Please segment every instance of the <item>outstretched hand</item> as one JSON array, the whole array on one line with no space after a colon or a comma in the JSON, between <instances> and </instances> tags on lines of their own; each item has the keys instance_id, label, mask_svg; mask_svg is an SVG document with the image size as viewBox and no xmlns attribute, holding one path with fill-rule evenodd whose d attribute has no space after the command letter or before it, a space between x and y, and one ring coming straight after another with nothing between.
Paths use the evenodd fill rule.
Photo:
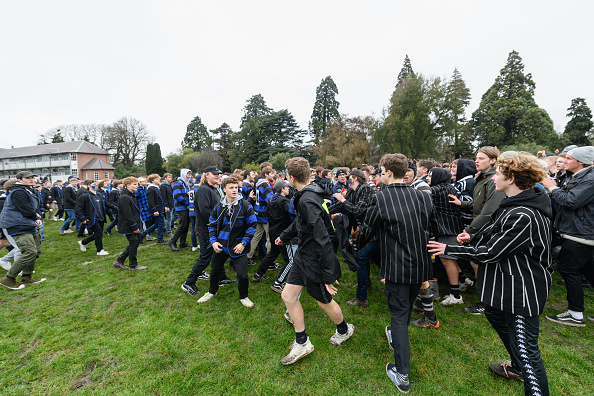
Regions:
<instances>
[{"instance_id":1,"label":"outstretched hand","mask_svg":"<svg viewBox=\"0 0 594 396\"><path fill-rule=\"evenodd\" d=\"M449 203L455 204L455 205L459 206L461 205L461 201L454 195L452 194L448 194L449 199L450 197Z\"/></svg>"},{"instance_id":2,"label":"outstretched hand","mask_svg":"<svg viewBox=\"0 0 594 396\"><path fill-rule=\"evenodd\" d=\"M337 293L337 288L332 284L326 284L325 286L327 291L332 295L338 294ZM334 284L339 285L339 282L337 281L334 282L336 283Z\"/></svg>"}]
</instances>

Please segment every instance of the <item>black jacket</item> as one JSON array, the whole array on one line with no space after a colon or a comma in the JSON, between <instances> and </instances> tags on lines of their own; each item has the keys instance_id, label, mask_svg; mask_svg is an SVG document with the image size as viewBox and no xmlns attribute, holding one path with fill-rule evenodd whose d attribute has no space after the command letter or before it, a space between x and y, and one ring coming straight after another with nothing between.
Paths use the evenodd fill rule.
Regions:
<instances>
[{"instance_id":1,"label":"black jacket","mask_svg":"<svg viewBox=\"0 0 594 396\"><path fill-rule=\"evenodd\" d=\"M463 229L462 218L460 212L460 207L450 202L449 194L456 195L456 190L450 182L451 178L451 174L442 168L433 168L431 179L431 194L435 210L435 216L438 228L437 236L447 236L458 235Z\"/></svg>"},{"instance_id":2,"label":"black jacket","mask_svg":"<svg viewBox=\"0 0 594 396\"><path fill-rule=\"evenodd\" d=\"M61 205L63 204L62 199L62 190L61 188L57 186L53 186L50 190L51 200L54 202L56 202Z\"/></svg>"},{"instance_id":3,"label":"black jacket","mask_svg":"<svg viewBox=\"0 0 594 396\"><path fill-rule=\"evenodd\" d=\"M114 187L109 194L106 205L108 209L108 211L112 214L118 214L118 203L120 195L120 191L118 190Z\"/></svg>"},{"instance_id":4,"label":"black jacket","mask_svg":"<svg viewBox=\"0 0 594 396\"><path fill-rule=\"evenodd\" d=\"M291 225L289 209L290 202L288 198L276 193L269 201L267 208L267 212L269 228L269 238L272 244L282 232ZM287 240L283 243L288 244L291 242Z\"/></svg>"},{"instance_id":5,"label":"black jacket","mask_svg":"<svg viewBox=\"0 0 594 396\"><path fill-rule=\"evenodd\" d=\"M76 188L70 185L69 185L62 189L63 201L64 209L67 210L73 210L76 204L77 192Z\"/></svg>"},{"instance_id":6,"label":"black jacket","mask_svg":"<svg viewBox=\"0 0 594 396\"><path fill-rule=\"evenodd\" d=\"M171 209L169 210L174 210L174 205L173 194L172 190L171 185L165 182L162 182L160 186L159 186L161 194L166 203L166 206Z\"/></svg>"},{"instance_id":7,"label":"black jacket","mask_svg":"<svg viewBox=\"0 0 594 396\"><path fill-rule=\"evenodd\" d=\"M446 254L465 259L478 263L477 282L477 293L481 301L488 305L509 313L530 316L536 316L542 313L551 287L551 277L548 268L551 263L551 250L552 230L550 218L552 214L551 204L547 195L539 187L523 192L513 197L508 197L503 200L489 222L473 237L468 245L447 245Z\"/></svg>"},{"instance_id":8,"label":"black jacket","mask_svg":"<svg viewBox=\"0 0 594 396\"><path fill-rule=\"evenodd\" d=\"M215 187L207 183L204 183L198 187L194 196L194 208L196 215L196 227L203 232L207 232L209 222L209 218L215 206L219 204L221 197Z\"/></svg>"},{"instance_id":9,"label":"black jacket","mask_svg":"<svg viewBox=\"0 0 594 396\"><path fill-rule=\"evenodd\" d=\"M118 204L118 234L132 234L134 231L139 229L140 221L140 208L134 193L130 192L127 188L124 187L121 192Z\"/></svg>"},{"instance_id":10,"label":"black jacket","mask_svg":"<svg viewBox=\"0 0 594 396\"><path fill-rule=\"evenodd\" d=\"M160 215L163 215L166 204L165 200L161 193L160 187L154 185L150 185L147 187L148 211L152 217L154 212L159 212Z\"/></svg>"},{"instance_id":11,"label":"black jacket","mask_svg":"<svg viewBox=\"0 0 594 396\"><path fill-rule=\"evenodd\" d=\"M331 214L338 213L343 213L349 217L349 223L353 229L361 225L365 217L368 205L373 194L375 194L375 189L366 183L359 184L355 190L349 188L346 195L346 200L342 202L337 201L331 206L329 210Z\"/></svg>"},{"instance_id":12,"label":"black jacket","mask_svg":"<svg viewBox=\"0 0 594 396\"><path fill-rule=\"evenodd\" d=\"M430 273L430 256L426 247L431 232L435 225L434 210L430 194L409 186L405 183L394 183L387 186L385 190L378 192L372 196L363 225L360 230L357 243L362 248L376 233L380 244L381 259L380 264L382 276L391 282L409 284L419 284L429 279Z\"/></svg>"},{"instance_id":13,"label":"black jacket","mask_svg":"<svg viewBox=\"0 0 594 396\"><path fill-rule=\"evenodd\" d=\"M282 232L280 237L283 242L289 241L295 236L299 235L299 243L293 262L312 283L331 284L341 277L340 264L335 252L328 229L332 228L330 216L323 207L324 199L323 200L324 189L316 183L311 183L295 194L294 203L297 213L296 218L288 229Z\"/></svg>"},{"instance_id":14,"label":"black jacket","mask_svg":"<svg viewBox=\"0 0 594 396\"><path fill-rule=\"evenodd\" d=\"M94 225L97 218L96 214L98 209L94 200L93 201L92 193L85 189L81 189L80 193L77 198L77 201L75 207L75 216L81 221L87 221L86 226L90 227ZM95 195L101 198L101 202L103 217L105 221L106 214L106 207L104 198L102 192L96 192Z\"/></svg>"}]
</instances>

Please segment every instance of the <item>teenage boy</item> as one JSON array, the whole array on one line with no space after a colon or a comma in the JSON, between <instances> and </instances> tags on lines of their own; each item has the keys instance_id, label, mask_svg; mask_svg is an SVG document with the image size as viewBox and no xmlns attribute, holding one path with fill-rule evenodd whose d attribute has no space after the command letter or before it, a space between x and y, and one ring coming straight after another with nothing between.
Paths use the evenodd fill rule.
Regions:
<instances>
[{"instance_id":1,"label":"teenage boy","mask_svg":"<svg viewBox=\"0 0 594 396\"><path fill-rule=\"evenodd\" d=\"M140 221L140 208L137 201L135 193L138 188L138 180L134 177L128 177L123 180L124 188L122 189L120 198L118 202L118 233L126 235L129 244L124 251L112 265L116 269L135 271L140 270L146 270L148 266L142 266L137 264L137 250L140 243ZM129 257L129 269L125 265L125 260Z\"/></svg>"},{"instance_id":2,"label":"teenage boy","mask_svg":"<svg viewBox=\"0 0 594 396\"><path fill-rule=\"evenodd\" d=\"M178 251L182 248L187 247L186 239L189 227L189 200L188 191L190 190L189 181L192 175L191 169L182 169L180 172L180 176L172 186L174 204L176 213L177 213L179 220L179 225L174 235L168 243L168 246L174 251ZM180 239L180 247L177 246L177 240Z\"/></svg>"},{"instance_id":3,"label":"teenage boy","mask_svg":"<svg viewBox=\"0 0 594 396\"><path fill-rule=\"evenodd\" d=\"M161 192L161 196L165 199L166 207L170 210L165 213L165 220L166 222L165 227L168 238L174 236L171 232L172 222L172 216L174 209L173 193L171 187L172 177L172 173L164 173L160 187Z\"/></svg>"},{"instance_id":4,"label":"teenage boy","mask_svg":"<svg viewBox=\"0 0 594 396\"><path fill-rule=\"evenodd\" d=\"M248 198L250 198L251 193L254 189L253 185L256 174L257 173L251 170L244 170L243 175L244 179L242 183L241 192L244 198L244 199L248 200Z\"/></svg>"},{"instance_id":5,"label":"teenage boy","mask_svg":"<svg viewBox=\"0 0 594 396\"><path fill-rule=\"evenodd\" d=\"M102 192L98 192L98 185L96 181L84 181L88 188L77 198L77 202L75 206L75 213L81 224L84 224L90 236L78 242L81 251L86 252L86 245L94 240L98 256L108 255L109 253L103 249L103 244L102 240L103 232L103 227L106 220L106 207Z\"/></svg>"},{"instance_id":6,"label":"teenage boy","mask_svg":"<svg viewBox=\"0 0 594 396\"><path fill-rule=\"evenodd\" d=\"M274 241L280 236L281 232L290 226L291 222L289 210L290 201L287 197L290 191L290 183L284 180L278 180L272 189L275 193L268 203L267 212L270 235L270 239ZM274 263L280 253L285 263L280 272L283 273L290 261L287 246L290 250L290 241L286 241L284 246L272 245L267 254L261 262L252 279L254 281L259 282L269 279L264 274ZM273 286L273 290L282 292L283 286L275 282Z\"/></svg>"},{"instance_id":7,"label":"teenage boy","mask_svg":"<svg viewBox=\"0 0 594 396\"><path fill-rule=\"evenodd\" d=\"M157 228L157 244L165 244L163 239L164 229L164 216L166 212L170 212L168 207L167 209L165 200L161 194L160 186L160 176L157 174L152 174L147 177L149 183L146 192L147 196L149 213L153 218L153 224L144 231L141 235L143 236L148 234ZM149 240L148 235L146 240Z\"/></svg>"},{"instance_id":8,"label":"teenage boy","mask_svg":"<svg viewBox=\"0 0 594 396\"><path fill-rule=\"evenodd\" d=\"M297 157L288 160L285 165L291 185L298 191L294 199L297 215L295 221L275 241L275 245L282 245L284 241L289 241L299 234L299 243L282 297L293 323L296 338L288 355L280 359L283 365L291 364L312 352L314 347L306 333L303 310L299 298L304 287L310 296L317 300L319 305L337 326L336 333L329 338L332 345L341 345L354 334L355 326L345 322L341 308L331 297L338 292L334 284L341 277L339 260L335 253L328 229L332 227L330 216L324 208L323 188L316 183L311 183L309 162L305 158Z\"/></svg>"},{"instance_id":9,"label":"teenage boy","mask_svg":"<svg viewBox=\"0 0 594 396\"><path fill-rule=\"evenodd\" d=\"M409 393L410 357L410 344L408 331L414 302L422 283L430 277L430 258L425 246L429 240L430 226L433 215L433 206L430 194L409 187L404 181L408 165L407 157L402 154L385 154L380 161L382 172L382 180L387 188L372 195L364 221L359 233L357 244L362 247L376 235L379 241L381 256L380 268L385 280L385 294L391 317L391 325L386 328L386 334L391 347L394 351L395 364L387 363L385 372L400 392Z\"/></svg>"},{"instance_id":10,"label":"teenage boy","mask_svg":"<svg viewBox=\"0 0 594 396\"><path fill-rule=\"evenodd\" d=\"M41 217L39 213L39 201L34 189L35 183L35 175L28 171L21 171L16 174L17 182L11 185L11 191L6 198L0 217L0 227L14 247L19 249L21 254L4 277L0 281L1 285L12 290L22 289L24 285L42 282L47 279L32 279L36 261L41 253L41 237L38 229L41 225ZM15 280L17 276L22 272L20 283Z\"/></svg>"},{"instance_id":11,"label":"teenage boy","mask_svg":"<svg viewBox=\"0 0 594 396\"><path fill-rule=\"evenodd\" d=\"M224 272L223 266L228 257L231 261L231 265L236 269L240 301L245 307L253 308L254 304L248 297L249 282L247 269L248 264L246 255L250 248L250 240L255 233L256 217L252 206L238 193L241 183L237 178L230 176L223 181L222 186L225 195L213 210L209 218L209 242L214 252L211 264L210 284L209 291L202 296L197 302L199 304L207 302L217 293L219 286L219 278Z\"/></svg>"},{"instance_id":12,"label":"teenage boy","mask_svg":"<svg viewBox=\"0 0 594 396\"><path fill-rule=\"evenodd\" d=\"M149 207L147 193L146 189L148 184L148 180L143 177L138 178L139 184L136 194L137 201L139 205L140 209L140 213L142 224L142 229L145 230L152 225L153 217L149 212ZM146 237L147 241L151 241L157 239L149 235L148 236L145 232L141 232L141 244L144 237Z\"/></svg>"},{"instance_id":13,"label":"teenage boy","mask_svg":"<svg viewBox=\"0 0 594 396\"><path fill-rule=\"evenodd\" d=\"M75 221L75 216L74 209L76 202L76 195L78 183L78 179L71 175L68 179L68 185L62 190L63 194L63 207L66 212L66 218L63 224L59 230L59 234L63 235L67 233L72 233L73 231L69 229L72 221Z\"/></svg>"},{"instance_id":14,"label":"teenage boy","mask_svg":"<svg viewBox=\"0 0 594 396\"><path fill-rule=\"evenodd\" d=\"M62 180L57 180L54 186L50 190L50 194L52 198L52 201L54 205L54 213L53 220L58 222L58 219L62 219L64 212L62 197L62 187L63 183ZM58 210L56 212L55 207L57 205Z\"/></svg>"},{"instance_id":15,"label":"teenage boy","mask_svg":"<svg viewBox=\"0 0 594 396\"><path fill-rule=\"evenodd\" d=\"M545 369L538 345L539 327L539 315L543 312L551 285L551 276L548 269L551 263L551 219L552 213L551 202L544 191L534 185L547 177L546 172L534 155L506 152L498 159L496 172L492 179L496 189L508 196L501 203L489 222L472 237L467 233L460 234L458 241L464 245L428 242L429 251L435 255L444 254L468 259L478 264L477 292L485 307L485 315L498 334L511 358L511 363L489 363L489 368L498 375L524 381L525 395L549 395L548 384Z\"/></svg>"},{"instance_id":16,"label":"teenage boy","mask_svg":"<svg viewBox=\"0 0 594 396\"><path fill-rule=\"evenodd\" d=\"M464 208L472 209L473 220L469 226L465 227L464 232L472 235L477 233L484 225L490 221L492 215L497 209L502 200L505 198L505 193L496 190L495 185L492 178L495 174L495 165L499 156L499 149L489 146L484 146L477 150L475 164L479 174L476 178L472 201L461 201L454 195L449 195L451 202ZM480 300L475 306L465 308L466 312L476 315L484 314L485 306ZM476 263L471 262L476 277L478 267Z\"/></svg>"},{"instance_id":17,"label":"teenage boy","mask_svg":"<svg viewBox=\"0 0 594 396\"><path fill-rule=\"evenodd\" d=\"M111 236L111 230L117 225L118 219L118 203L120 195L121 188L124 186L122 180L113 180L113 187L109 193L106 205L108 209L112 214L114 216L114 220L109 224L104 233Z\"/></svg>"},{"instance_id":18,"label":"teenage boy","mask_svg":"<svg viewBox=\"0 0 594 396\"><path fill-rule=\"evenodd\" d=\"M273 194L271 183L273 182L275 173L270 166L265 166L261 172L261 178L257 180L254 188L255 194L255 200L254 209L256 213L257 223L256 232L251 241L251 249L248 255L248 261L250 265L254 264L252 260L253 256L264 233L266 233L266 247L267 251L270 250L270 243L268 221L266 214L266 209L269 201Z\"/></svg>"}]
</instances>

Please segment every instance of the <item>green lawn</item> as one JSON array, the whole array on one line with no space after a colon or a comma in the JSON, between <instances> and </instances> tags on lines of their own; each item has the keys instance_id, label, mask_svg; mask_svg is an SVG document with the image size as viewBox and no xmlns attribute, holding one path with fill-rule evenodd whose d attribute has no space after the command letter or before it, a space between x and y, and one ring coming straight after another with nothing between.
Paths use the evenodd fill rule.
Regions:
<instances>
[{"instance_id":1,"label":"green lawn","mask_svg":"<svg viewBox=\"0 0 594 396\"><path fill-rule=\"evenodd\" d=\"M17 291L0 290L0 395L104 394L109 395L177 395L278 394L319 395L393 394L398 392L385 374L385 364L394 360L383 333L389 317L378 268L373 265L369 308L347 307L344 302L354 297L356 278L345 266L336 300L341 303L346 320L357 327L353 338L337 348L328 341L336 328L312 299L304 293L302 297L308 334L315 346L315 352L294 365L286 367L279 364L294 339L293 329L282 316L285 308L279 295L269 289L272 279L262 283L250 283L250 296L256 307L250 310L240 305L236 285L221 288L217 296L206 304L197 307L196 299L179 289L198 254L187 249L174 253L167 247L145 242L139 252L139 263L150 267L147 271L130 272L113 269L110 265L127 244L124 236L104 237L105 248L112 254L98 258L92 243L85 254L79 251L75 234L57 235L59 223L48 221L45 228L48 241L42 245L43 254L38 261L35 276L49 278L46 282ZM436 311L441 324L439 329L410 329L412 354L411 393L433 395L522 395L523 384L491 375L487 367L489 362L507 359L504 347L484 317L466 314L461 306L444 307L436 303ZM540 344L552 395L590 395L594 393L594 323L589 322L585 328L573 328L548 322L542 315ZM555 285L544 314L556 313L566 309L565 287ZM587 314L594 315L594 292L586 290ZM467 305L478 301L473 291L462 293ZM197 281L200 292L207 291L208 281ZM250 277L257 268L249 267ZM561 278L555 273L555 284Z\"/></svg>"}]
</instances>

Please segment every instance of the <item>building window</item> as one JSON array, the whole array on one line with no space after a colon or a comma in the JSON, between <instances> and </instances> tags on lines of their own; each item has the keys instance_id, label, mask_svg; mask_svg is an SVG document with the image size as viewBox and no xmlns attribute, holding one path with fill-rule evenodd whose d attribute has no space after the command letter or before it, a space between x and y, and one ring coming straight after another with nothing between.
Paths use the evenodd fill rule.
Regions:
<instances>
[{"instance_id":1,"label":"building window","mask_svg":"<svg viewBox=\"0 0 594 396\"><path fill-rule=\"evenodd\" d=\"M105 179L109 179L109 171L106 171L105 174Z\"/></svg>"},{"instance_id":2,"label":"building window","mask_svg":"<svg viewBox=\"0 0 594 396\"><path fill-rule=\"evenodd\" d=\"M78 170L76 169L71 169L72 176L78 177Z\"/></svg>"},{"instance_id":3,"label":"building window","mask_svg":"<svg viewBox=\"0 0 594 396\"><path fill-rule=\"evenodd\" d=\"M76 161L77 159L77 154L75 153L71 153L71 159L72 161Z\"/></svg>"},{"instance_id":4,"label":"building window","mask_svg":"<svg viewBox=\"0 0 594 396\"><path fill-rule=\"evenodd\" d=\"M99 180L99 172L94 172L94 180L97 181Z\"/></svg>"},{"instance_id":5,"label":"building window","mask_svg":"<svg viewBox=\"0 0 594 396\"><path fill-rule=\"evenodd\" d=\"M89 178L89 173L87 172L85 172L85 179L88 180Z\"/></svg>"}]
</instances>

